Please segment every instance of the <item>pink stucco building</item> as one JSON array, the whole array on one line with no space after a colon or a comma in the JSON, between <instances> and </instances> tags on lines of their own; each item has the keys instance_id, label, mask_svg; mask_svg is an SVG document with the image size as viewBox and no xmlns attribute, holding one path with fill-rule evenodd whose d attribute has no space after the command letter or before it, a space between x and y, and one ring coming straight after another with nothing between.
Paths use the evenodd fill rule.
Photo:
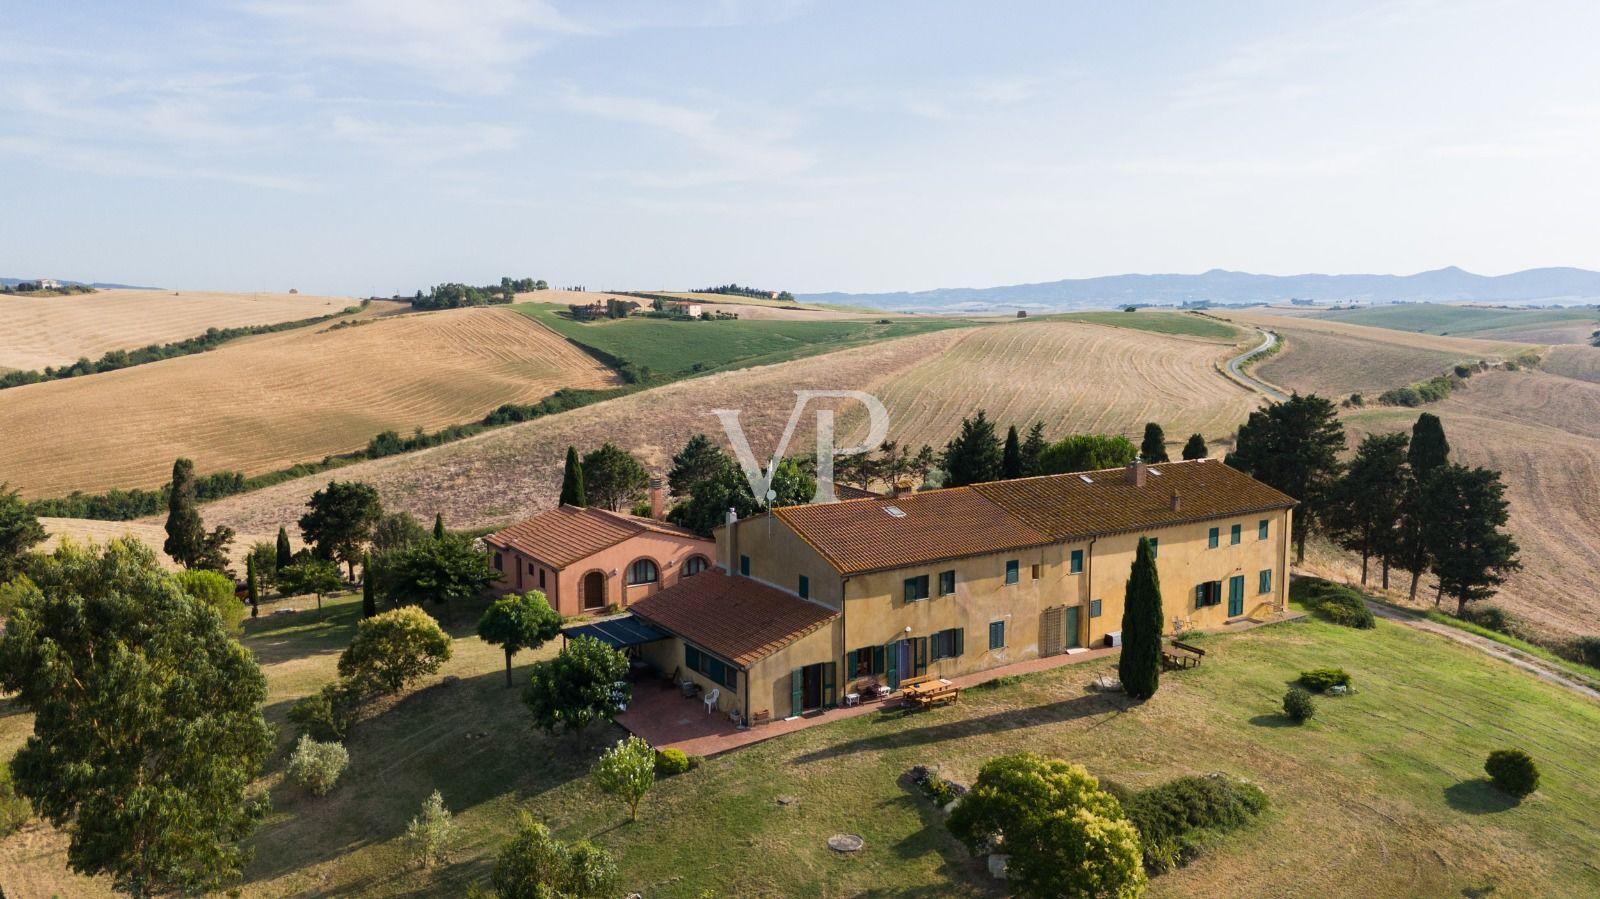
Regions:
<instances>
[{"instance_id":1,"label":"pink stucco building","mask_svg":"<svg viewBox=\"0 0 1600 899\"><path fill-rule=\"evenodd\" d=\"M553 609L564 616L603 612L609 607L627 608L631 603L711 566L716 544L690 531L658 520L593 508L562 506L513 525L485 538L500 578L493 587L497 593L543 591Z\"/></svg>"}]
</instances>

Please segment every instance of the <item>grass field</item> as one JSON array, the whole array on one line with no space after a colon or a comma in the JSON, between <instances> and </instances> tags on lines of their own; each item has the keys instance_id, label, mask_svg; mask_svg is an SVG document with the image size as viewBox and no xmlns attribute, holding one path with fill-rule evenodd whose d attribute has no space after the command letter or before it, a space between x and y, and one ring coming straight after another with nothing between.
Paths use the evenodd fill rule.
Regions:
<instances>
[{"instance_id":1,"label":"grass field","mask_svg":"<svg viewBox=\"0 0 1600 899\"><path fill-rule=\"evenodd\" d=\"M1591 306L1554 309L1520 309L1484 306L1416 303L1387 305L1348 310L1331 310L1318 313L1313 317L1319 320L1365 325L1403 331L1440 335L1452 335L1543 344L1580 342L1582 337L1600 325L1600 311Z\"/></svg>"},{"instance_id":2,"label":"grass field","mask_svg":"<svg viewBox=\"0 0 1600 899\"><path fill-rule=\"evenodd\" d=\"M0 367L28 370L68 364L82 357L96 359L109 350L134 348L198 336L211 327L233 327L270 324L331 314L357 302L350 298L264 293L226 293L178 291L107 290L58 298L0 297Z\"/></svg>"},{"instance_id":3,"label":"grass field","mask_svg":"<svg viewBox=\"0 0 1600 899\"><path fill-rule=\"evenodd\" d=\"M1569 378L1594 383L1600 383L1600 348L1587 345L1554 346L1541 366L1546 371Z\"/></svg>"},{"instance_id":4,"label":"grass field","mask_svg":"<svg viewBox=\"0 0 1600 899\"><path fill-rule=\"evenodd\" d=\"M1228 324L1209 317L1185 313L1143 310L1133 313L1115 311L1081 312L1029 317L1028 322L1072 321L1120 327L1171 335L1191 336L1229 342L1236 341L1244 337L1238 329Z\"/></svg>"},{"instance_id":5,"label":"grass field","mask_svg":"<svg viewBox=\"0 0 1600 899\"><path fill-rule=\"evenodd\" d=\"M781 362L866 343L949 328L970 326L967 322L947 319L903 320L882 324L858 321L797 321L793 320L683 321L637 317L612 321L578 322L557 314L563 307L540 304L517 304L511 308L571 339L649 369L657 376L674 376Z\"/></svg>"},{"instance_id":6,"label":"grass field","mask_svg":"<svg viewBox=\"0 0 1600 899\"><path fill-rule=\"evenodd\" d=\"M978 864L949 837L938 814L899 781L914 764L938 765L943 775L969 784L982 760L1024 748L1081 762L1096 774L1138 787L1183 775L1222 770L1261 785L1273 809L1254 826L1208 841L1195 864L1151 881L1152 897L1405 896L1588 896L1600 891L1600 837L1592 824L1600 787L1590 774L1600 708L1466 647L1387 622L1365 633L1304 620L1235 635L1201 637L1210 654L1202 669L1164 677L1157 698L1138 706L1085 689L1109 661L1059 668L995 690L966 690L956 705L914 716L888 711L815 727L711 760L696 771L657 784L631 825L621 804L597 797L584 776L590 760L617 732L598 727L584 750L534 731L516 691L503 688L500 654L455 625L455 657L443 671L461 682L426 685L355 729L350 741L351 769L329 797L315 800L280 782L281 754L264 781L273 793L275 811L252 842L257 852L242 888L246 896L454 896L485 876L518 811L530 811L565 839L590 838L618 855L626 888L652 897L739 896L997 896ZM269 717L280 723L289 703L328 680L358 613L354 597L330 602L325 620L308 613L255 622L245 640L270 677ZM0 845L0 877L12 895L104 896L102 885L64 874L63 840L36 824ZM428 873L408 864L398 837L428 792L438 788L467 834L443 867ZM1355 676L1356 695L1319 701L1317 716L1303 727L1288 726L1277 706L1285 687L1302 669L1340 665ZM1481 765L1489 749L1520 745L1536 756L1544 775L1539 793L1519 804L1506 800L1483 780ZM864 852L837 857L822 842L839 830L865 836ZM14 747L27 731L26 715L0 717L0 742ZM529 663L553 649L518 656L519 682Z\"/></svg>"},{"instance_id":7,"label":"grass field","mask_svg":"<svg viewBox=\"0 0 1600 899\"><path fill-rule=\"evenodd\" d=\"M96 520L43 517L39 519L50 537L36 549L41 552L52 551L64 537L80 544L93 543L103 545L112 539L130 535L156 549L159 562L168 570L178 570L179 566L161 551L166 535L164 524L149 522L117 522ZM236 534L229 554L238 575L242 578L245 571L245 557L255 542L273 542L276 538L276 531L269 532ZM298 549L302 544L298 529L290 525L288 530L293 548Z\"/></svg>"},{"instance_id":8,"label":"grass field","mask_svg":"<svg viewBox=\"0 0 1600 899\"><path fill-rule=\"evenodd\" d=\"M993 326L967 333L947 351L886 381L875 391L891 412L892 434L913 448L925 442L940 448L958 429L961 418L982 407L1001 428L1012 423L1022 432L1035 420L1044 422L1047 435L1055 438L1081 432L1118 433L1138 439L1147 421L1162 423L1174 456L1191 433L1200 432L1211 442L1227 438L1258 404L1257 395L1219 375L1214 363L1230 351L1219 344L1057 319L1034 322ZM1128 317L1146 319L1143 313Z\"/></svg>"},{"instance_id":9,"label":"grass field","mask_svg":"<svg viewBox=\"0 0 1600 899\"><path fill-rule=\"evenodd\" d=\"M521 315L499 308L475 308L372 320L360 326L331 330L326 326L238 340L214 351L103 374L12 389L3 398L9 440L0 446L0 476L29 497L64 495L71 491L154 486L168 479L173 458L187 455L201 472L230 469L252 474L361 447L387 427L403 432L476 420L503 402L532 402L562 387L598 387L616 382L613 374L589 356Z\"/></svg>"}]
</instances>

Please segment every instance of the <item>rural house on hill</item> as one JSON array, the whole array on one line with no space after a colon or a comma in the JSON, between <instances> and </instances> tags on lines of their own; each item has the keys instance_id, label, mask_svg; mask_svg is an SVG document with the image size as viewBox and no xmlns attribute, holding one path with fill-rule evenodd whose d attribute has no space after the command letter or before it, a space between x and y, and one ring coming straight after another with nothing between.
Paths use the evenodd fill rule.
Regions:
<instances>
[{"instance_id":1,"label":"rural house on hill","mask_svg":"<svg viewBox=\"0 0 1600 899\"><path fill-rule=\"evenodd\" d=\"M994 482L916 494L781 508L746 520L732 519L717 531L718 568L701 577L680 581L631 603L632 617L648 627L623 644L658 668L719 690L717 704L747 720L785 717L839 704L843 695L876 684L892 688L912 676L950 677L1114 642L1120 635L1125 586L1140 536L1155 542L1167 629L1216 628L1233 621L1274 617L1286 609L1290 525L1296 500L1212 459Z\"/></svg>"},{"instance_id":2,"label":"rural house on hill","mask_svg":"<svg viewBox=\"0 0 1600 899\"><path fill-rule=\"evenodd\" d=\"M715 544L690 531L658 520L593 508L561 506L520 522L484 538L493 555L493 565L501 575L494 588L499 592L543 591L553 609L565 617L626 607L663 588L709 568ZM659 508L658 487L651 498Z\"/></svg>"}]
</instances>

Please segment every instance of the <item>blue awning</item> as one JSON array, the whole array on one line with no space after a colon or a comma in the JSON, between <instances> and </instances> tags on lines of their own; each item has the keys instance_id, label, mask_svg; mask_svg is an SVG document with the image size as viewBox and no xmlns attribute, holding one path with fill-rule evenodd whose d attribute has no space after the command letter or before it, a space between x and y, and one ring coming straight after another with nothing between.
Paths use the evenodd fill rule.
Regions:
<instances>
[{"instance_id":1,"label":"blue awning","mask_svg":"<svg viewBox=\"0 0 1600 899\"><path fill-rule=\"evenodd\" d=\"M586 636L598 639L619 650L667 638L669 634L629 614L617 617L561 629L567 639Z\"/></svg>"}]
</instances>

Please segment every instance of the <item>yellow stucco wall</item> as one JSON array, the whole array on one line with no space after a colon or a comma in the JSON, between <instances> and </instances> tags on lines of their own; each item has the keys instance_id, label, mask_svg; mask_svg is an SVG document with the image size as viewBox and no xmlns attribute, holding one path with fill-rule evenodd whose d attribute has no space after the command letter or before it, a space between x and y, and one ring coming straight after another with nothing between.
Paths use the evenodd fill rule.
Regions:
<instances>
[{"instance_id":1,"label":"yellow stucco wall","mask_svg":"<svg viewBox=\"0 0 1600 899\"><path fill-rule=\"evenodd\" d=\"M767 516L757 516L736 523L735 548L730 551L729 527L716 528L717 557L730 573L739 573L739 554L751 558L749 576L791 593L797 593L800 575L808 577L809 599L833 609L839 609L842 599L840 574L800 537L774 516L769 523Z\"/></svg>"},{"instance_id":2,"label":"yellow stucco wall","mask_svg":"<svg viewBox=\"0 0 1600 899\"><path fill-rule=\"evenodd\" d=\"M704 695L714 688L720 688L718 707L723 712L735 709L750 717L763 710L768 711L773 721L790 716L791 680L793 669L832 660L837 643L838 623L835 619L816 631L754 663L748 672L739 671L736 687L731 689L685 667L684 641L676 636L644 645L640 649L641 655L664 673L678 672L680 680L686 677L700 685ZM840 696L845 691L842 685L836 690Z\"/></svg>"}]
</instances>

